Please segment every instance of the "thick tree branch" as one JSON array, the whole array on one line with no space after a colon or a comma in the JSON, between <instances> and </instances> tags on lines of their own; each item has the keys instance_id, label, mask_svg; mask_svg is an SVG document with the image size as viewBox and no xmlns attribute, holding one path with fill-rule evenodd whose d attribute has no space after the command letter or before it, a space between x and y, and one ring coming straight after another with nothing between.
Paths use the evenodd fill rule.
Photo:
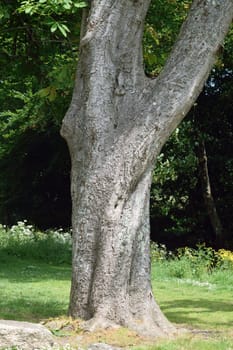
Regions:
<instances>
[{"instance_id":1,"label":"thick tree branch","mask_svg":"<svg viewBox=\"0 0 233 350\"><path fill-rule=\"evenodd\" d=\"M145 96L146 104L150 106L148 111L147 118L151 118L151 123L158 126L161 130L164 136L164 129L166 128L167 138L184 117L192 106L201 91L206 80L215 61L218 51L231 24L233 16L233 0L194 0L188 16L181 29L180 34L171 54L164 68L159 77L151 82L152 91L147 90L147 96Z\"/></svg>"}]
</instances>

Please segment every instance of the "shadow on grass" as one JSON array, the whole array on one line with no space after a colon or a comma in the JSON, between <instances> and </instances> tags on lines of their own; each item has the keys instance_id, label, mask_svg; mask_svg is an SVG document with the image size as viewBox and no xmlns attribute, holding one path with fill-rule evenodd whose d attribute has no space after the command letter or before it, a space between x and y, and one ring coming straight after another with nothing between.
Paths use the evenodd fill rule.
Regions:
<instances>
[{"instance_id":1,"label":"shadow on grass","mask_svg":"<svg viewBox=\"0 0 233 350\"><path fill-rule=\"evenodd\" d=\"M59 303L55 301L50 300L46 302L42 300L38 301L21 298L17 299L11 299L5 300L0 302L0 318L3 319L23 321L36 322L53 317L57 317L62 316L67 314L68 306L63 303Z\"/></svg>"},{"instance_id":2,"label":"shadow on grass","mask_svg":"<svg viewBox=\"0 0 233 350\"><path fill-rule=\"evenodd\" d=\"M14 319L23 321L33 321L37 322L42 319L64 315L67 313L71 275L71 266L67 265L58 265L50 264L35 260L23 259L15 257L8 257L0 256L0 318L7 319Z\"/></svg>"},{"instance_id":3,"label":"shadow on grass","mask_svg":"<svg viewBox=\"0 0 233 350\"><path fill-rule=\"evenodd\" d=\"M2 279L6 279L10 282L18 283L39 282L47 280L58 280L69 281L71 278L71 266L66 264L56 265L52 263L45 263L42 261L18 258L14 256L0 256L0 284Z\"/></svg>"},{"instance_id":4,"label":"shadow on grass","mask_svg":"<svg viewBox=\"0 0 233 350\"><path fill-rule=\"evenodd\" d=\"M232 327L233 323L233 319L228 319L227 313L231 312L233 317L233 301L221 301L202 299L191 299L187 300L184 299L180 300L175 300L167 302L163 302L161 306L163 311L171 322L180 323L191 323L198 327L199 324L206 324L206 326L219 326ZM225 314L223 323L222 321L219 313Z\"/></svg>"}]
</instances>

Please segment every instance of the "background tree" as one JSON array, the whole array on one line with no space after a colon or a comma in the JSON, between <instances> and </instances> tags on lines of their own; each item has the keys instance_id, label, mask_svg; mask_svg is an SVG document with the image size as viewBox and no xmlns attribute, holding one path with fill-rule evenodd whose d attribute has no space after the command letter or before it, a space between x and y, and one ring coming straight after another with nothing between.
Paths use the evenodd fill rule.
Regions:
<instances>
[{"instance_id":1,"label":"background tree","mask_svg":"<svg viewBox=\"0 0 233 350\"><path fill-rule=\"evenodd\" d=\"M69 185L70 164L67 148L64 141L60 137L59 132L61 121L69 102L73 86L80 26L77 20L79 12L72 13L71 9L63 8L61 4L55 8L44 2L22 1L11 0L2 2L0 7L1 27L0 37L1 41L0 70L1 77L0 88L0 102L1 106L0 123L0 181L0 208L1 222L10 225L23 218L27 218L36 225L45 228L53 226L70 226L70 219L71 207ZM69 37L64 37L64 28L67 19L72 32ZM20 2L22 6L19 11Z\"/></svg>"},{"instance_id":2,"label":"background tree","mask_svg":"<svg viewBox=\"0 0 233 350\"><path fill-rule=\"evenodd\" d=\"M171 249L183 245L195 246L197 243L204 242L209 245L232 248L231 234L232 230L230 215L232 205L231 196L232 191L231 172L232 157L231 153L232 145L232 73L228 54L228 60L222 56L218 65L213 71L202 93L188 116L176 130L165 145L157 162L157 166L154 172L151 196L151 208L152 238L160 242L166 243ZM216 242L215 235L203 198L201 170L198 164L198 146L203 140L205 144L210 184L217 211L223 226L221 243ZM224 61L228 64L229 68L223 65Z\"/></svg>"}]
</instances>

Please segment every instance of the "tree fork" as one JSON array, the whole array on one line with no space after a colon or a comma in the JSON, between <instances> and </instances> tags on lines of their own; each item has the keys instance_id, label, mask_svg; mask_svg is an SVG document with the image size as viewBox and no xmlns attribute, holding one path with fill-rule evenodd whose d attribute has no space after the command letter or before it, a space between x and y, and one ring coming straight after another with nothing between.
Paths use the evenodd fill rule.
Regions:
<instances>
[{"instance_id":1,"label":"tree fork","mask_svg":"<svg viewBox=\"0 0 233 350\"><path fill-rule=\"evenodd\" d=\"M217 1L194 1L171 56L157 80L149 80L145 75L143 69L142 48L143 24L150 0L96 0L91 3L90 11L80 46L80 54L75 87L70 107L64 119L61 133L68 143L72 164L71 176L73 245L72 282L70 304L70 314L74 317L80 317L88 321L87 328L92 329L117 324L127 326L142 333L157 336L173 333L175 329L162 314L152 295L150 279L149 238L149 199L151 178L154 162L167 138L189 110L199 93L212 66L218 47L225 35L233 17L233 0Z\"/></svg>"}]
</instances>

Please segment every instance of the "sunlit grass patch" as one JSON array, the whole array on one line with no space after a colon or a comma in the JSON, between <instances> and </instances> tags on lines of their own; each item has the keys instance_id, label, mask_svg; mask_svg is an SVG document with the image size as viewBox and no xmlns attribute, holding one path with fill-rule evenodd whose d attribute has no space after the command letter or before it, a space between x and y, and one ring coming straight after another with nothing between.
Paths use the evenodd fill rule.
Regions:
<instances>
[{"instance_id":1,"label":"sunlit grass patch","mask_svg":"<svg viewBox=\"0 0 233 350\"><path fill-rule=\"evenodd\" d=\"M207 280L182 279L167 277L165 272L162 267L155 263L152 265L152 283L155 296L162 310L171 322L182 325L189 325L195 328L202 329L215 329L226 331L232 329L233 325L233 301L232 297L233 289L231 284L231 280L224 280L224 284L220 283L219 276L215 278L211 275Z\"/></svg>"},{"instance_id":2,"label":"sunlit grass patch","mask_svg":"<svg viewBox=\"0 0 233 350\"><path fill-rule=\"evenodd\" d=\"M0 277L0 318L7 319L12 319L28 321L39 321L44 318L53 317L67 313L69 295L71 271L69 265L56 266L33 260L27 260L14 257L10 257L5 262L1 262Z\"/></svg>"},{"instance_id":3,"label":"sunlit grass patch","mask_svg":"<svg viewBox=\"0 0 233 350\"><path fill-rule=\"evenodd\" d=\"M174 340L164 341L159 341L158 343L151 346L134 347L133 349L136 350L233 350L233 341L225 339L210 339L212 338L203 339L195 337L185 337L187 338L182 338Z\"/></svg>"}]
</instances>

